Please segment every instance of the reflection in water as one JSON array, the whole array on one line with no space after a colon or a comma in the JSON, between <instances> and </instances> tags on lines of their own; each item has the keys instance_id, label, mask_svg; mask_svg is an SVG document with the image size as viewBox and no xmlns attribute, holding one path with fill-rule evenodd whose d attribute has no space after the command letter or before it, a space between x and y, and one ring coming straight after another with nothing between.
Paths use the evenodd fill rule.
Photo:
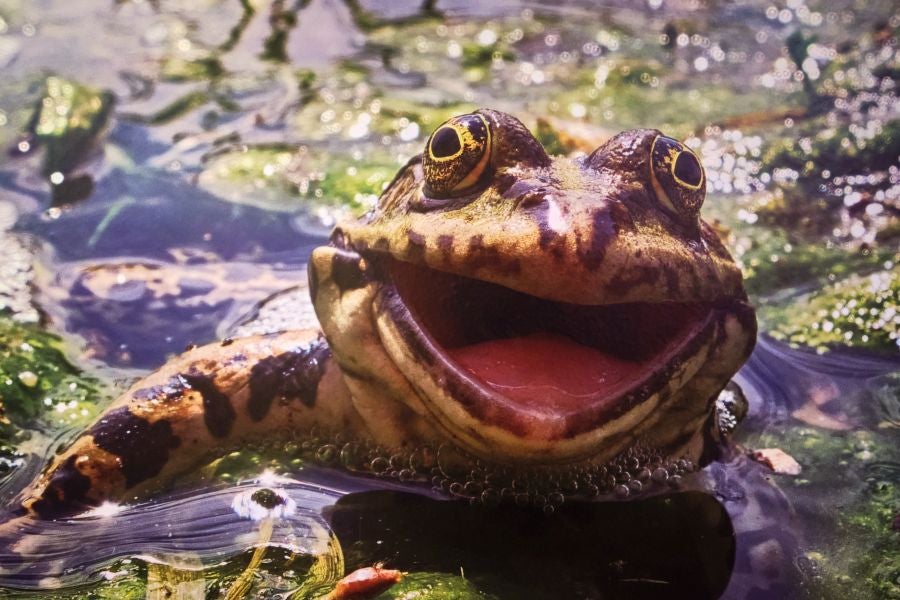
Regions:
<instances>
[{"instance_id":1,"label":"reflection in water","mask_svg":"<svg viewBox=\"0 0 900 600\"><path fill-rule=\"evenodd\" d=\"M731 522L722 505L708 494L689 492L624 503L572 503L550 518L536 509L506 506L492 509L394 491L369 491L338 497L350 490L295 483L280 488L297 507L277 517L269 546L307 555L326 553L329 527L321 512L323 508L348 558L348 571L383 560L395 568L412 571L464 572L466 577L486 592L519 598L600 597L652 597L661 591L698 598L717 598L728 582L734 559L734 539ZM0 555L5 570L0 585L29 589L72 586L104 577L106 568L117 559L135 556L147 562L184 568L186 556L197 566L220 565L258 543L257 522L237 516L231 504L260 486L247 484L121 510L118 514L102 516L108 509L64 522L28 524L16 548L22 553Z\"/></svg>"},{"instance_id":2,"label":"reflection in water","mask_svg":"<svg viewBox=\"0 0 900 600\"><path fill-rule=\"evenodd\" d=\"M792 597L809 581L811 569L803 547L810 532L795 504L810 501L795 491L788 497L768 469L739 453L722 462L716 462L686 479L683 492L624 502L566 502L551 517L534 508L509 505L486 507L451 500L424 487L315 467L303 469L301 481L283 479L196 491L131 507L111 507L62 522L19 522L19 531L2 536L0 586L22 589L80 586L108 576L111 563L132 556L146 562L183 567L187 556L197 568L222 570L260 543L259 520L250 519L245 501L264 485L276 486L286 497L279 510L270 511L274 524L268 547L309 557L328 552L329 531L336 535L346 555L348 571L383 560L389 567L412 571L460 572L484 591L519 598L596 597L654 598L659 593L696 598ZM822 403L820 410L855 421L862 414L854 403L873 399L863 391L867 381L898 369L895 360L841 352L822 357L762 338L752 359L738 376L751 404L751 417L738 431L742 438L784 426L816 389L832 388L842 393L839 404ZM24 468L5 486L7 491L30 478L34 469ZM893 473L896 465L875 461L870 470Z\"/></svg>"},{"instance_id":3,"label":"reflection in water","mask_svg":"<svg viewBox=\"0 0 900 600\"><path fill-rule=\"evenodd\" d=\"M461 572L481 590L507 598L654 598L664 593L673 597L718 598L729 579L734 559L734 539L730 519L721 505L708 494L689 492L630 502L568 504L549 517L536 510L510 506L491 509L454 502L437 502L405 493L373 492L347 496L328 511L332 527L345 549L349 569L365 566L375 560L405 571Z\"/></svg>"},{"instance_id":4,"label":"reflection in water","mask_svg":"<svg viewBox=\"0 0 900 600\"><path fill-rule=\"evenodd\" d=\"M236 510L232 503L261 487L256 481L239 485L180 495L166 500L129 507L118 507L108 504L79 517L61 521L20 521L14 536L4 530L0 552L0 587L27 589L43 589L76 586L103 578L103 571L118 559L136 557L159 564L182 565L186 556L206 567L228 561L259 543L258 522L245 512ZM328 541L328 527L321 515L321 508L331 504L348 490L307 483L279 481L279 490L293 502L293 511L279 511L268 545L304 555L316 555L324 552Z\"/></svg>"},{"instance_id":5,"label":"reflection in water","mask_svg":"<svg viewBox=\"0 0 900 600\"><path fill-rule=\"evenodd\" d=\"M749 419L740 427L760 431L777 424L784 425L790 415L806 422L816 419L812 424L834 429L842 429L864 425L871 427L876 423L851 423L846 415L857 411L853 408L867 392L865 384L871 380L900 370L900 357L875 355L867 352L856 352L847 349L835 350L823 355L804 349L794 349L763 335L759 340L752 356L735 378L750 401Z\"/></svg>"}]
</instances>

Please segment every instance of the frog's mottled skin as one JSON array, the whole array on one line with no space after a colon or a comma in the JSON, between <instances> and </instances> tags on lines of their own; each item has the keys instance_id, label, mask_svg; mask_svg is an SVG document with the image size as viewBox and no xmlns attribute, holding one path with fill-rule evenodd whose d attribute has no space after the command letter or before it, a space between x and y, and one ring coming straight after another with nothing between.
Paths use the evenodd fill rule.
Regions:
<instances>
[{"instance_id":1,"label":"frog's mottled skin","mask_svg":"<svg viewBox=\"0 0 900 600\"><path fill-rule=\"evenodd\" d=\"M189 351L132 387L48 467L24 495L23 507L42 518L71 513L109 499L126 501L144 494L216 453L252 439L315 427L341 432L388 447L450 442L470 453L497 463L540 465L606 461L637 441L671 455L700 459L713 434L714 398L754 347L756 322L742 286L741 274L712 229L698 218L705 180L694 155L653 129L620 133L583 160L550 157L519 121L500 112L484 110L452 120L437 131L421 156L402 169L368 216L336 228L330 244L314 251L309 268L311 295L323 331L292 332L228 341ZM614 396L598 394L562 408L541 405L539 392L531 403L513 402L457 365L445 348L499 335L512 353L518 340L546 326L590 346L601 333L603 353L617 353L617 345L641 355L641 372Z\"/></svg>"}]
</instances>

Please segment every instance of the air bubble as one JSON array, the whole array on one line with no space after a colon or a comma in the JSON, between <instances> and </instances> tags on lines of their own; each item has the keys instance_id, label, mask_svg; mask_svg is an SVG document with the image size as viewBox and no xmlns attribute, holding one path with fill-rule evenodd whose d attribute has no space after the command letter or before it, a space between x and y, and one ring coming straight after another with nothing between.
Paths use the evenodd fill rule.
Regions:
<instances>
[{"instance_id":1,"label":"air bubble","mask_svg":"<svg viewBox=\"0 0 900 600\"><path fill-rule=\"evenodd\" d=\"M342 448L340 454L340 461L343 467L349 470L354 471L361 470L363 463L362 448L360 444L356 442L347 442Z\"/></svg>"},{"instance_id":2,"label":"air bubble","mask_svg":"<svg viewBox=\"0 0 900 600\"><path fill-rule=\"evenodd\" d=\"M294 441L283 446L282 450L296 462L313 461L329 465L339 465L352 472L361 472L410 484L430 485L436 490L479 505L492 506L505 502L542 509L560 506L569 498L591 499L607 497L631 498L655 489L680 487L683 476L696 470L696 464L684 457L665 458L657 449L639 446L625 450L605 464L585 464L565 466L512 466L487 463L450 444L438 446L422 445L409 450L390 450L365 441L347 439L346 435L332 436L315 430L297 432Z\"/></svg>"},{"instance_id":3,"label":"air bubble","mask_svg":"<svg viewBox=\"0 0 900 600\"><path fill-rule=\"evenodd\" d=\"M340 455L338 448L334 444L329 444L319 448L316 453L316 459L322 463L329 464L336 462Z\"/></svg>"},{"instance_id":4,"label":"air bubble","mask_svg":"<svg viewBox=\"0 0 900 600\"><path fill-rule=\"evenodd\" d=\"M389 462L386 458L382 457L378 457L370 462L370 469L373 473L377 474L381 474L386 472L390 466Z\"/></svg>"},{"instance_id":5,"label":"air bubble","mask_svg":"<svg viewBox=\"0 0 900 600\"><path fill-rule=\"evenodd\" d=\"M471 464L471 459L454 446L448 444L444 444L438 449L437 456L437 463L443 474L447 477L457 479L463 479L468 475L468 471Z\"/></svg>"},{"instance_id":6,"label":"air bubble","mask_svg":"<svg viewBox=\"0 0 900 600\"><path fill-rule=\"evenodd\" d=\"M410 456L409 464L412 469L419 472L423 472L433 468L438 465L437 454L433 448L429 446L421 446L415 449Z\"/></svg>"},{"instance_id":7,"label":"air bubble","mask_svg":"<svg viewBox=\"0 0 900 600\"><path fill-rule=\"evenodd\" d=\"M465 484L464 489L464 494L471 496L480 496L483 490L483 486L479 483L472 481L470 481Z\"/></svg>"}]
</instances>

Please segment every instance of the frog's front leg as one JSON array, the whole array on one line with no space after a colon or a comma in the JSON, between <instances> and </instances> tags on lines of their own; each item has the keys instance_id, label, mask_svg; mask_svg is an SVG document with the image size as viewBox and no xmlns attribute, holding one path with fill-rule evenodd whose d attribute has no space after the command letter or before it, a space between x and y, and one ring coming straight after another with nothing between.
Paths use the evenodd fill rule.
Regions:
<instances>
[{"instance_id":1,"label":"frog's front leg","mask_svg":"<svg viewBox=\"0 0 900 600\"><path fill-rule=\"evenodd\" d=\"M99 416L98 420L64 451L56 456L42 475L24 492L22 506L31 514L40 518L52 518L78 512L106 501L129 501L141 496L220 453L250 440L317 427L365 435L365 430L325 340L316 332L290 332L222 342L191 350L134 385Z\"/></svg>"}]
</instances>

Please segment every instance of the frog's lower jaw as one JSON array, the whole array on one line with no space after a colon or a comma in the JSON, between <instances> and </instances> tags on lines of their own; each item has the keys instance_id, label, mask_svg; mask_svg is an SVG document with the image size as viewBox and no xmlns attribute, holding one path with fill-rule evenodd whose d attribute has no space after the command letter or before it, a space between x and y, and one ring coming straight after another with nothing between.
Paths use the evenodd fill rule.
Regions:
<instances>
[{"instance_id":1,"label":"frog's lower jaw","mask_svg":"<svg viewBox=\"0 0 900 600\"><path fill-rule=\"evenodd\" d=\"M436 422L452 440L480 457L501 463L563 463L587 460L604 462L639 440L667 452L689 453L696 461L702 444L694 443L713 409L712 400L752 348L753 329L733 313L735 300L718 303L681 303L581 306L548 301L485 282L455 276L395 261L374 300L378 334L388 355L420 395Z\"/></svg>"}]
</instances>

